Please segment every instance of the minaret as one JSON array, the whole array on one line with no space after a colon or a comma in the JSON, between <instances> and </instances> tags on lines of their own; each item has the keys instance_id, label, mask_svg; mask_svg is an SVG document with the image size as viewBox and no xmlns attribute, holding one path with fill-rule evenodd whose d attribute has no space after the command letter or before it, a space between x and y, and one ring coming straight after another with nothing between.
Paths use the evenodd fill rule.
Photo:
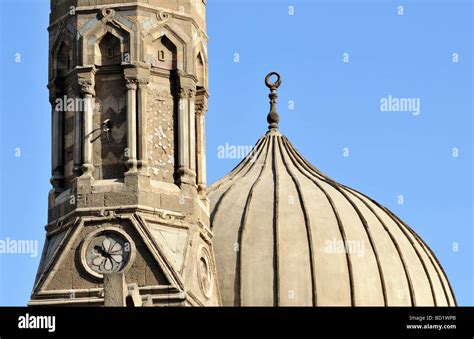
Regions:
<instances>
[{"instance_id":1,"label":"minaret","mask_svg":"<svg viewBox=\"0 0 474 339\"><path fill-rule=\"evenodd\" d=\"M140 296L149 304L160 306L174 305L193 306L220 305L209 221L209 205L206 196L205 120L208 94L205 0L131 0L127 1L93 0L52 0L49 33L49 87L52 110L52 174L45 245L29 305L69 304L74 305L104 305L104 276L118 272L123 276L126 284L137 284Z\"/></svg>"}]
</instances>

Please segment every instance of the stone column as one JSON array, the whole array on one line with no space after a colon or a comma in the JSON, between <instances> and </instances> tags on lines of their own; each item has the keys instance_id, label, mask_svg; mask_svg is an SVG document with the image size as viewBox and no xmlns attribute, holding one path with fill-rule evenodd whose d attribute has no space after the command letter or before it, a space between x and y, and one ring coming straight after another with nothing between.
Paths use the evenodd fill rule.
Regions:
<instances>
[{"instance_id":1,"label":"stone column","mask_svg":"<svg viewBox=\"0 0 474 339\"><path fill-rule=\"evenodd\" d=\"M196 132L195 109L195 93L196 93L195 89L188 89L188 103L189 107L188 112L189 130L189 134L188 138L189 142L189 159L190 165L189 167L195 174L196 170Z\"/></svg>"},{"instance_id":2,"label":"stone column","mask_svg":"<svg viewBox=\"0 0 474 339\"><path fill-rule=\"evenodd\" d=\"M120 272L116 272L112 273L104 273L104 307L122 307L126 306L126 300L128 293L128 289L125 281L125 277L124 273Z\"/></svg>"},{"instance_id":3,"label":"stone column","mask_svg":"<svg viewBox=\"0 0 474 339\"><path fill-rule=\"evenodd\" d=\"M138 133L138 151L137 162L139 170L143 175L148 175L148 158L147 141L146 137L147 133L147 95L149 79L147 78L143 78L138 80L138 90L137 94L138 102L138 114L137 119Z\"/></svg>"},{"instance_id":4,"label":"stone column","mask_svg":"<svg viewBox=\"0 0 474 339\"><path fill-rule=\"evenodd\" d=\"M82 146L83 147L82 143L83 117L83 112L77 109L74 113L74 146L73 151L74 167L73 172L76 177L82 175L83 156L82 158L83 152Z\"/></svg>"},{"instance_id":5,"label":"stone column","mask_svg":"<svg viewBox=\"0 0 474 339\"><path fill-rule=\"evenodd\" d=\"M177 184L186 184L195 187L195 149L195 140L194 99L195 89L181 87L179 91L178 114L178 167L177 171L179 179Z\"/></svg>"},{"instance_id":6,"label":"stone column","mask_svg":"<svg viewBox=\"0 0 474 339\"><path fill-rule=\"evenodd\" d=\"M190 192L196 190L195 155L195 117L194 119L196 84L196 78L192 75L178 70L174 75L176 78L176 88L178 124L178 160L177 169L178 183L182 189L182 184L186 184Z\"/></svg>"},{"instance_id":7,"label":"stone column","mask_svg":"<svg viewBox=\"0 0 474 339\"><path fill-rule=\"evenodd\" d=\"M199 195L205 197L207 188L206 177L206 150L205 127L205 118L207 107L204 103L197 106L196 113L196 138L197 146L196 144L197 154L197 183L198 191Z\"/></svg>"},{"instance_id":8,"label":"stone column","mask_svg":"<svg viewBox=\"0 0 474 339\"><path fill-rule=\"evenodd\" d=\"M136 173L137 171L137 116L136 107L137 83L137 79L131 78L127 78L127 117L127 121L128 131L127 129L128 144L127 148L128 154L128 159L127 164L128 170L127 174Z\"/></svg>"},{"instance_id":9,"label":"stone column","mask_svg":"<svg viewBox=\"0 0 474 339\"><path fill-rule=\"evenodd\" d=\"M187 94L185 88L180 88L178 95L179 95L178 108L178 169L189 169L189 154L187 144L188 146L188 125L187 104Z\"/></svg>"},{"instance_id":10,"label":"stone column","mask_svg":"<svg viewBox=\"0 0 474 339\"><path fill-rule=\"evenodd\" d=\"M93 179L94 166L93 165L93 145L92 143L93 121L95 93L95 76L96 70L94 66L90 67L77 67L74 72L77 77L77 85L82 96L83 100L83 108L82 112L76 112L76 116L74 120L75 130L74 139L76 144L74 147L74 172L78 174L82 168L81 180L88 179ZM77 145L78 141L80 145Z\"/></svg>"},{"instance_id":11,"label":"stone column","mask_svg":"<svg viewBox=\"0 0 474 339\"><path fill-rule=\"evenodd\" d=\"M62 121L61 116L62 112L56 110L57 104L56 100L61 95L57 93L54 85L51 86L49 86L50 90L50 101L52 108L52 122L51 129L52 127L51 150L51 166L52 176L50 181L55 191L59 192L61 188L61 183L64 177L63 168L63 134Z\"/></svg>"},{"instance_id":12,"label":"stone column","mask_svg":"<svg viewBox=\"0 0 474 339\"><path fill-rule=\"evenodd\" d=\"M92 178L94 169L93 162L93 143L92 145L93 134L92 136L93 128L94 99L95 95L94 87L92 82L82 82L80 84L83 95L84 101L84 108L82 120L83 126L83 134L82 155L83 165L82 163L83 176Z\"/></svg>"}]
</instances>

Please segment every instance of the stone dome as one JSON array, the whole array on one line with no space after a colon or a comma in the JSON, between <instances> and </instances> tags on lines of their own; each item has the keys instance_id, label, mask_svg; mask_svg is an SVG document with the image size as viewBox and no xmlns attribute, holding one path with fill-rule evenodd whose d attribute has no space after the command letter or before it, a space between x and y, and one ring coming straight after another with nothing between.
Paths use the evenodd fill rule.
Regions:
<instances>
[{"instance_id":1,"label":"stone dome","mask_svg":"<svg viewBox=\"0 0 474 339\"><path fill-rule=\"evenodd\" d=\"M279 78L272 88L267 76L267 84L272 90L270 96L272 108L268 117L269 131L259 139L251 153L229 174L212 185L209 190L211 206L211 224L214 235L214 248L221 296L223 306L455 306L456 300L445 273L432 251L412 229L386 208L359 192L334 181L312 166L278 130L278 115L275 108Z\"/></svg>"}]
</instances>

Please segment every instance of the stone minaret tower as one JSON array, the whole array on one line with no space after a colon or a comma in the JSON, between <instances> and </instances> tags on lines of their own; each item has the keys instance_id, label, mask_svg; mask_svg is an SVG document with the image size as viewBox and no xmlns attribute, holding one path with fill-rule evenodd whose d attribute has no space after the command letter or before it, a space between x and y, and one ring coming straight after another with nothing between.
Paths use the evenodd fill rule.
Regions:
<instances>
[{"instance_id":1,"label":"stone minaret tower","mask_svg":"<svg viewBox=\"0 0 474 339\"><path fill-rule=\"evenodd\" d=\"M52 172L46 240L31 299L30 305L68 304L75 305L104 305L104 277L115 272L123 273L126 284L135 284L142 298L152 305L220 305L209 219L209 205L206 196L205 121L208 93L208 75L205 0L52 0L49 33L49 87L52 107Z\"/></svg>"}]
</instances>

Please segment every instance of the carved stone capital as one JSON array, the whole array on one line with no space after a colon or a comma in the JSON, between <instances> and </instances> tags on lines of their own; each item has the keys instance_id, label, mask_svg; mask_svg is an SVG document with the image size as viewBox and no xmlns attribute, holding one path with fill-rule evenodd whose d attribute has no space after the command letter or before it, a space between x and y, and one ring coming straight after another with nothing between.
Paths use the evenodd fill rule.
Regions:
<instances>
[{"instance_id":1,"label":"carved stone capital","mask_svg":"<svg viewBox=\"0 0 474 339\"><path fill-rule=\"evenodd\" d=\"M95 88L94 90L95 82L95 74L96 70L95 67L85 67L81 68L76 68L74 71L75 77L77 77L75 81L73 77L71 80L72 87L76 87L79 92L84 95L90 95L95 96Z\"/></svg>"},{"instance_id":2,"label":"carved stone capital","mask_svg":"<svg viewBox=\"0 0 474 339\"><path fill-rule=\"evenodd\" d=\"M134 78L127 78L126 81L126 86L127 90L136 90L139 82L139 80Z\"/></svg>"},{"instance_id":3,"label":"carved stone capital","mask_svg":"<svg viewBox=\"0 0 474 339\"><path fill-rule=\"evenodd\" d=\"M187 90L184 88L180 87L178 90L178 94L177 92L179 98L182 99L186 98L188 97Z\"/></svg>"},{"instance_id":4,"label":"carved stone capital","mask_svg":"<svg viewBox=\"0 0 474 339\"><path fill-rule=\"evenodd\" d=\"M196 90L192 88L189 88L187 91L187 96L189 99L193 99L195 98Z\"/></svg>"},{"instance_id":5,"label":"carved stone capital","mask_svg":"<svg viewBox=\"0 0 474 339\"><path fill-rule=\"evenodd\" d=\"M195 106L196 114L199 115L205 115L208 109L208 94L206 89L202 88L198 88L196 93Z\"/></svg>"},{"instance_id":6,"label":"carved stone capital","mask_svg":"<svg viewBox=\"0 0 474 339\"><path fill-rule=\"evenodd\" d=\"M93 81L89 79L79 79L78 84L79 89L83 95L90 95L95 96L95 92L94 85Z\"/></svg>"},{"instance_id":7,"label":"carved stone capital","mask_svg":"<svg viewBox=\"0 0 474 339\"><path fill-rule=\"evenodd\" d=\"M196 115L200 116L204 116L206 113L208 109L207 105L202 103L200 104L196 104L195 109L196 111Z\"/></svg>"},{"instance_id":8,"label":"carved stone capital","mask_svg":"<svg viewBox=\"0 0 474 339\"><path fill-rule=\"evenodd\" d=\"M196 94L196 90L194 88L184 87L179 87L177 93L179 98L182 99L194 99Z\"/></svg>"},{"instance_id":9,"label":"carved stone capital","mask_svg":"<svg viewBox=\"0 0 474 339\"><path fill-rule=\"evenodd\" d=\"M138 80L137 78L137 83L139 88L143 88L147 86L148 85L150 81L149 78L139 78Z\"/></svg>"}]
</instances>

